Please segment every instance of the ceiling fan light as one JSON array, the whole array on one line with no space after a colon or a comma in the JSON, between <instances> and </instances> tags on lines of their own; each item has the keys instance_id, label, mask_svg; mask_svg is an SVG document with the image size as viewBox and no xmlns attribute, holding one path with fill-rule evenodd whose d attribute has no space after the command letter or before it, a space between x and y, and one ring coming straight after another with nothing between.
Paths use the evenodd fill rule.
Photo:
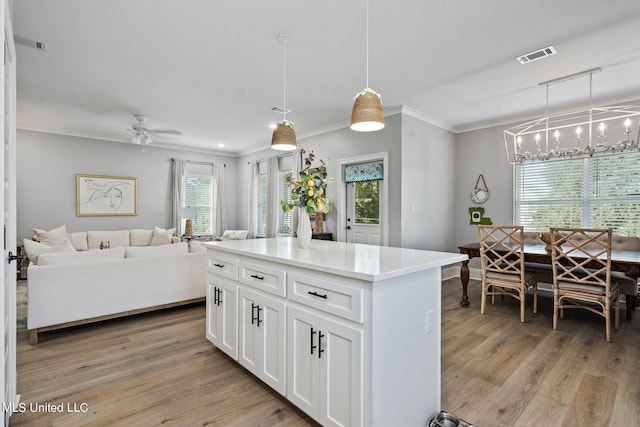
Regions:
<instances>
[{"instance_id":1,"label":"ceiling fan light","mask_svg":"<svg viewBox=\"0 0 640 427\"><path fill-rule=\"evenodd\" d=\"M365 132L376 131L384 128L384 112L380 95L367 88L358 94L355 99L352 111L351 120L351 129L355 131Z\"/></svg>"},{"instance_id":2,"label":"ceiling fan light","mask_svg":"<svg viewBox=\"0 0 640 427\"><path fill-rule=\"evenodd\" d=\"M136 133L132 138L132 143L139 144L141 142L141 138L139 134Z\"/></svg>"},{"instance_id":3,"label":"ceiling fan light","mask_svg":"<svg viewBox=\"0 0 640 427\"><path fill-rule=\"evenodd\" d=\"M295 131L293 123L286 120L282 120L277 124L272 136L271 148L278 150L285 151L295 150L297 146Z\"/></svg>"}]
</instances>

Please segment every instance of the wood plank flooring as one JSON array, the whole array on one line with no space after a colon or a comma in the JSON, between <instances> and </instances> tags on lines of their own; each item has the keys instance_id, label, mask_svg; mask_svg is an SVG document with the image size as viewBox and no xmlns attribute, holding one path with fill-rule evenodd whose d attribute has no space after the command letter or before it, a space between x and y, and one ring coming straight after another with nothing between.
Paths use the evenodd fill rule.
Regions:
<instances>
[{"instance_id":1,"label":"wood plank flooring","mask_svg":"<svg viewBox=\"0 0 640 427\"><path fill-rule=\"evenodd\" d=\"M13 415L10 426L301 426L316 425L312 420L211 345L204 336L205 320L204 305L196 305L42 334L39 345L29 346L26 331L20 330L18 338L18 389L27 411ZM480 427L507 426L640 426L640 312L635 312L633 321L620 320L620 330L612 334L612 343L607 344L604 337L604 319L582 311L567 312L557 331L551 329L552 299L539 298L539 314L533 315L527 303L526 323L520 324L518 302L509 298L488 305L484 316L479 313L480 291L478 282L471 281L469 291L472 307L464 309L459 304L461 289L459 278L443 281L442 405L444 409ZM30 406L35 404L48 405L47 411L32 412ZM64 412L51 412L61 405Z\"/></svg>"}]
</instances>

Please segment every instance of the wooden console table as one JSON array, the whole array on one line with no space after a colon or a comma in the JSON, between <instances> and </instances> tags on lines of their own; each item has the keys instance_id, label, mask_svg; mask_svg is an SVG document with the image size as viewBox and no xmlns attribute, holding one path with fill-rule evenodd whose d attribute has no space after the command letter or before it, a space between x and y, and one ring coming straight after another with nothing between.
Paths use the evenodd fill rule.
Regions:
<instances>
[{"instance_id":1,"label":"wooden console table","mask_svg":"<svg viewBox=\"0 0 640 427\"><path fill-rule=\"evenodd\" d=\"M629 276L637 279L640 275L640 252L612 250L612 254L611 267L612 271L622 272ZM470 304L467 292L469 277L469 272L468 263L471 258L480 256L480 244L477 242L463 245L458 247L460 253L468 256L469 260L462 261L460 276L463 289L460 305L467 308ZM551 253L545 250L545 245L524 245L525 262L527 262L551 265L552 261ZM635 304L637 296L631 295L626 295L627 317L630 321L633 308Z\"/></svg>"}]
</instances>

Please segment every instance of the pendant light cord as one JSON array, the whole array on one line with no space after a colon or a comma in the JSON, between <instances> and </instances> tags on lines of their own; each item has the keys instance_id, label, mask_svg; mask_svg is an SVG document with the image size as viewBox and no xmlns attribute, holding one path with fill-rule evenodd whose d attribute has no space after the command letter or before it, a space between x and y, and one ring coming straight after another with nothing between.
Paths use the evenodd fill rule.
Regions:
<instances>
[{"instance_id":1,"label":"pendant light cord","mask_svg":"<svg viewBox=\"0 0 640 427\"><path fill-rule=\"evenodd\" d=\"M286 121L286 46L288 39L284 37L283 42L283 121L287 122Z\"/></svg>"},{"instance_id":2,"label":"pendant light cord","mask_svg":"<svg viewBox=\"0 0 640 427\"><path fill-rule=\"evenodd\" d=\"M366 87L368 90L369 86L369 0L366 0Z\"/></svg>"}]
</instances>

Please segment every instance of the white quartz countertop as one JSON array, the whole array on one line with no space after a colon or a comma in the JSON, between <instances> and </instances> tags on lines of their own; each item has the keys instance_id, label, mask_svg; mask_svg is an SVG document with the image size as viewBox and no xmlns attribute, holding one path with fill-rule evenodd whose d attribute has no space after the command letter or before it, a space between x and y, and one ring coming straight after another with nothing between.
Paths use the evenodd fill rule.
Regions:
<instances>
[{"instance_id":1,"label":"white quartz countertop","mask_svg":"<svg viewBox=\"0 0 640 427\"><path fill-rule=\"evenodd\" d=\"M437 268L463 261L468 259L467 255L452 253L359 244L320 240L312 240L310 249L299 249L296 238L282 237L276 238L237 240L203 243L206 247L240 255L247 255L257 258L297 266L374 282L401 276L412 273Z\"/></svg>"}]
</instances>

